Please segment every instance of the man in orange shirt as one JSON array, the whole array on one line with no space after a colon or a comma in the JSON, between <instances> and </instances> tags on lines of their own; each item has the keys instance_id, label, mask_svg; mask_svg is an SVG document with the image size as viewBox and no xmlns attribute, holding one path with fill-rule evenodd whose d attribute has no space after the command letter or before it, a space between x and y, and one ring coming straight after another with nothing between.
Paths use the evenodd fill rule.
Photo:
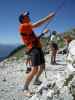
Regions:
<instances>
[{"instance_id":1,"label":"man in orange shirt","mask_svg":"<svg viewBox=\"0 0 75 100\"><path fill-rule=\"evenodd\" d=\"M36 74L35 83L35 84L38 83L36 84L41 84L41 80L40 82L39 77L45 68L45 63L44 54L42 50L42 46L39 39L35 34L33 30L35 28L39 27L50 20L55 14L56 13L51 13L47 16L44 18L40 20L35 23L32 24L30 20L29 13L30 12L22 12L24 13L20 14L19 19L20 24L19 29L21 37L24 43L27 47L28 48L30 57L31 57L32 67L31 71L28 75L26 79L25 86L24 84L24 89L23 89L25 93L26 96L30 96L31 94L31 93L28 88L31 81Z\"/></svg>"}]
</instances>

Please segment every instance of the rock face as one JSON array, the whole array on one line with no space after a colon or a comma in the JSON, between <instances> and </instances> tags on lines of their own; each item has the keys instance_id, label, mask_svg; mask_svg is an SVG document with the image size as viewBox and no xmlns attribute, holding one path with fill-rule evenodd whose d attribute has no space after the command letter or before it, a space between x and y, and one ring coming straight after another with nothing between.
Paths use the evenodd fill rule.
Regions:
<instances>
[{"instance_id":1,"label":"rock face","mask_svg":"<svg viewBox=\"0 0 75 100\"><path fill-rule=\"evenodd\" d=\"M63 81L66 75L65 73L66 65L66 60L65 62L66 57L67 56L58 54L57 57L57 63L59 64L55 65L51 65L50 62L50 54L49 54L45 56L46 62L46 68L45 73L46 71L46 77L44 72L43 72L40 78L46 86L47 82L50 83L45 87L47 88L42 90L42 94L37 94L36 92L36 95L31 98L26 97L23 95L19 95L19 94L21 91L24 85L24 83L26 75L25 70L26 70L25 57L20 58L22 59L16 60L14 56L14 58L7 59L0 63L0 100L75 100L74 96L75 90L75 83L74 85L75 81L73 80L75 80L73 76L73 79L69 82L68 86L63 86L64 82L65 81ZM33 91L36 91L38 87L33 85L33 80L32 83L31 83L29 88Z\"/></svg>"}]
</instances>

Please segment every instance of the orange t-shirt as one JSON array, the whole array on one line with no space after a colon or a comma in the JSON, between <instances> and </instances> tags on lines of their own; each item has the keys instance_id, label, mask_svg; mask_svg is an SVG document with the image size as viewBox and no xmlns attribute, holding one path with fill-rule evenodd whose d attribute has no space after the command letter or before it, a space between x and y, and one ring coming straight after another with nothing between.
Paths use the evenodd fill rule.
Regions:
<instances>
[{"instance_id":1,"label":"orange t-shirt","mask_svg":"<svg viewBox=\"0 0 75 100\"><path fill-rule=\"evenodd\" d=\"M32 29L32 25L28 23L23 23L25 24L21 24L19 30L21 34L22 39L26 46L30 49L33 47L41 48L42 46L38 38L38 36L37 38Z\"/></svg>"}]
</instances>

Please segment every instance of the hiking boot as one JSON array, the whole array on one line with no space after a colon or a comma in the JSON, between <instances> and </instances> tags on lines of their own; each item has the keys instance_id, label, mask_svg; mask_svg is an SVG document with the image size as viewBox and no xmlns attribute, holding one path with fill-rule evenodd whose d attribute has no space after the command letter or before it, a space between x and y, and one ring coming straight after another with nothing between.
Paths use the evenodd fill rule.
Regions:
<instances>
[{"instance_id":1,"label":"hiking boot","mask_svg":"<svg viewBox=\"0 0 75 100\"><path fill-rule=\"evenodd\" d=\"M29 73L31 70L31 68L27 68L26 73Z\"/></svg>"},{"instance_id":2,"label":"hiking boot","mask_svg":"<svg viewBox=\"0 0 75 100\"><path fill-rule=\"evenodd\" d=\"M36 80L36 82L35 80L33 84L36 85L41 85L42 82L40 80Z\"/></svg>"}]
</instances>

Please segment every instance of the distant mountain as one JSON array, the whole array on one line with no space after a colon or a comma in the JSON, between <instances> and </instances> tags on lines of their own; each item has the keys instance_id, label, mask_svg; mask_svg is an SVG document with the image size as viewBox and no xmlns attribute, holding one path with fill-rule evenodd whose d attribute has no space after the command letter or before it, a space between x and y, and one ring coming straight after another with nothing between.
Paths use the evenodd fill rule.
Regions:
<instances>
[{"instance_id":1,"label":"distant mountain","mask_svg":"<svg viewBox=\"0 0 75 100\"><path fill-rule=\"evenodd\" d=\"M19 46L19 45L14 44L16 45L4 44L0 44L0 61L1 61L9 55L13 50Z\"/></svg>"}]
</instances>

